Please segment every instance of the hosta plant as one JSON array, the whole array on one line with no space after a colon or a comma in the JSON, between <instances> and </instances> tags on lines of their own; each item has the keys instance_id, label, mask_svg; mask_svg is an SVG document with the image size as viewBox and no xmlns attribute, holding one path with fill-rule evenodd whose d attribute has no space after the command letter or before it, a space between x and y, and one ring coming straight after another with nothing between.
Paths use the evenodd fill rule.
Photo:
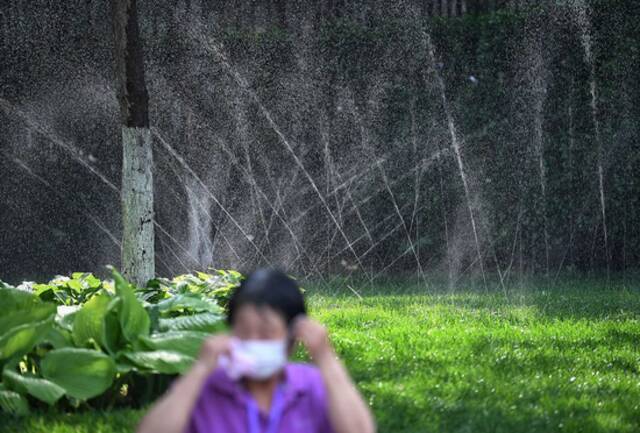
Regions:
<instances>
[{"instance_id":1,"label":"hosta plant","mask_svg":"<svg viewBox=\"0 0 640 433\"><path fill-rule=\"evenodd\" d=\"M45 284L24 283L17 287L0 282L0 300L4 313L0 318L0 410L17 415L27 414L32 406L60 404L72 408L82 405L100 406L134 402L141 403L154 397L173 375L184 372L195 359L204 338L224 327L224 310L230 293L241 281L242 275L237 272L220 270L209 273L198 272L169 279L160 278L152 280L143 288L136 287L124 279L116 270L112 269L113 280L102 281L89 273L75 273L68 277L57 277Z\"/></svg>"}]
</instances>

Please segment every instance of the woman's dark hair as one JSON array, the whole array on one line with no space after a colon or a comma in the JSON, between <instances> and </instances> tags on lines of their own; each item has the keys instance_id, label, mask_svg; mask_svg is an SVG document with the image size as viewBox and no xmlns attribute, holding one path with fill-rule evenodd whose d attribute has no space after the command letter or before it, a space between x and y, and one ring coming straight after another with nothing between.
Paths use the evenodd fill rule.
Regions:
<instances>
[{"instance_id":1,"label":"woman's dark hair","mask_svg":"<svg viewBox=\"0 0 640 433\"><path fill-rule=\"evenodd\" d=\"M265 268L254 271L243 280L238 288L232 294L228 304L227 324L233 325L235 314L242 305L253 305L259 307L266 306L281 314L288 327L295 317L301 314L306 314L306 308L303 295L297 283L283 272L277 269Z\"/></svg>"}]
</instances>

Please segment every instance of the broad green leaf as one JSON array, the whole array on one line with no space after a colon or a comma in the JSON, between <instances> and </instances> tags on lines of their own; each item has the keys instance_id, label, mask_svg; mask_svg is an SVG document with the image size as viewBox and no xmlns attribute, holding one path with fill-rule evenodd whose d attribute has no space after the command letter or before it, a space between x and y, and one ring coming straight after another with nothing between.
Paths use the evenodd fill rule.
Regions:
<instances>
[{"instance_id":1,"label":"broad green leaf","mask_svg":"<svg viewBox=\"0 0 640 433\"><path fill-rule=\"evenodd\" d=\"M123 340L121 328L119 322L118 311L112 307L119 305L119 302L115 303L112 301L108 311L104 318L103 333L103 340L105 343L105 347L108 352L112 354L118 351L126 342Z\"/></svg>"},{"instance_id":2,"label":"broad green leaf","mask_svg":"<svg viewBox=\"0 0 640 433\"><path fill-rule=\"evenodd\" d=\"M13 289L0 289L0 306L2 306L3 312L0 316L0 335L4 334L13 328L30 323L39 322L43 321L55 314L56 308L54 304L42 302L35 296L30 293Z\"/></svg>"},{"instance_id":3,"label":"broad green leaf","mask_svg":"<svg viewBox=\"0 0 640 433\"><path fill-rule=\"evenodd\" d=\"M0 409L5 412L11 414L21 416L27 415L29 412L29 406L27 400L21 395L13 391L7 390L0 390Z\"/></svg>"},{"instance_id":4,"label":"broad green leaf","mask_svg":"<svg viewBox=\"0 0 640 433\"><path fill-rule=\"evenodd\" d=\"M49 319L44 321L35 323L30 323L13 328L4 334L0 336L0 359L4 359L16 356L20 356L29 352L48 332L52 328L53 319Z\"/></svg>"},{"instance_id":5,"label":"broad green leaf","mask_svg":"<svg viewBox=\"0 0 640 433\"><path fill-rule=\"evenodd\" d=\"M153 278L148 281L145 288L150 289L159 289L161 286L161 279L159 278Z\"/></svg>"},{"instance_id":6,"label":"broad green leaf","mask_svg":"<svg viewBox=\"0 0 640 433\"><path fill-rule=\"evenodd\" d=\"M188 330L206 332L215 332L221 330L224 324L222 315L207 313L202 313L188 316L183 316L172 318L163 318L159 319L159 329L162 331L183 331Z\"/></svg>"},{"instance_id":7,"label":"broad green leaf","mask_svg":"<svg viewBox=\"0 0 640 433\"><path fill-rule=\"evenodd\" d=\"M196 272L196 273L198 277L199 278L204 281L210 280L214 276L203 272L198 272L200 271Z\"/></svg>"},{"instance_id":8,"label":"broad green leaf","mask_svg":"<svg viewBox=\"0 0 640 433\"><path fill-rule=\"evenodd\" d=\"M101 281L91 273L75 272L71 274L72 279L67 282L68 286L75 290L80 291L87 288L95 289L101 286Z\"/></svg>"},{"instance_id":9,"label":"broad green leaf","mask_svg":"<svg viewBox=\"0 0 640 433\"><path fill-rule=\"evenodd\" d=\"M99 279L92 274L88 274L88 275L85 279L85 280L88 284L90 288L95 289L101 286L102 283L101 283L100 279Z\"/></svg>"},{"instance_id":10,"label":"broad green leaf","mask_svg":"<svg viewBox=\"0 0 640 433\"><path fill-rule=\"evenodd\" d=\"M106 293L102 293L91 298L75 315L72 334L74 343L81 347L86 345L88 341L92 340L96 342L107 351L111 352L115 352L119 331L119 326L117 318L115 314L110 314L116 304L112 304L114 298Z\"/></svg>"},{"instance_id":11,"label":"broad green leaf","mask_svg":"<svg viewBox=\"0 0 640 433\"><path fill-rule=\"evenodd\" d=\"M49 352L42 361L41 367L44 378L62 387L68 395L79 400L85 400L101 394L110 387L113 382L116 372L116 365L112 358L98 351L85 349L65 348Z\"/></svg>"},{"instance_id":12,"label":"broad green leaf","mask_svg":"<svg viewBox=\"0 0 640 433\"><path fill-rule=\"evenodd\" d=\"M190 331L176 331L170 332L154 334L148 337L141 338L141 343L149 349L156 350L167 350L177 352L194 358L198 356L201 347L203 342L210 334L202 332Z\"/></svg>"},{"instance_id":13,"label":"broad green leaf","mask_svg":"<svg viewBox=\"0 0 640 433\"><path fill-rule=\"evenodd\" d=\"M173 292L176 293L189 293L189 289L190 287L188 282L186 281L179 281L174 287Z\"/></svg>"},{"instance_id":14,"label":"broad green leaf","mask_svg":"<svg viewBox=\"0 0 640 433\"><path fill-rule=\"evenodd\" d=\"M34 287L34 293L36 296L40 296L44 293L48 291L51 291L55 290L57 286L52 285L48 284L34 284L33 289Z\"/></svg>"},{"instance_id":15,"label":"broad green leaf","mask_svg":"<svg viewBox=\"0 0 640 433\"><path fill-rule=\"evenodd\" d=\"M43 337L43 341L50 343L54 349L58 349L66 347L74 347L74 344L71 333L65 329L59 327L53 326L49 330L47 334Z\"/></svg>"},{"instance_id":16,"label":"broad green leaf","mask_svg":"<svg viewBox=\"0 0 640 433\"><path fill-rule=\"evenodd\" d=\"M74 279L70 279L67 283L67 286L75 291L79 293L82 292L83 288L82 282L78 280Z\"/></svg>"},{"instance_id":17,"label":"broad green leaf","mask_svg":"<svg viewBox=\"0 0 640 433\"><path fill-rule=\"evenodd\" d=\"M180 374L186 372L190 367L194 361L192 357L176 352L164 350L156 350L158 351L141 352L143 351L133 352L123 352L122 356L129 360L134 364L140 368L164 374Z\"/></svg>"},{"instance_id":18,"label":"broad green leaf","mask_svg":"<svg viewBox=\"0 0 640 433\"><path fill-rule=\"evenodd\" d=\"M216 273L221 276L225 279L230 282L238 282L238 283L243 279L243 275L239 272L234 270L216 270Z\"/></svg>"},{"instance_id":19,"label":"broad green leaf","mask_svg":"<svg viewBox=\"0 0 640 433\"><path fill-rule=\"evenodd\" d=\"M38 399L50 405L52 405L62 397L65 393L64 389L54 383L44 379L32 376L22 375L14 371L5 368L2 376L3 382L16 391L25 394L29 394Z\"/></svg>"},{"instance_id":20,"label":"broad green leaf","mask_svg":"<svg viewBox=\"0 0 640 433\"><path fill-rule=\"evenodd\" d=\"M179 294L157 303L158 310L162 312L173 311L186 308L198 312L222 313L221 309L215 301L206 298L200 295L192 294Z\"/></svg>"},{"instance_id":21,"label":"broad green leaf","mask_svg":"<svg viewBox=\"0 0 640 433\"><path fill-rule=\"evenodd\" d=\"M235 270L229 270L228 272L231 277L235 280L239 280L238 281L243 279L243 275L239 272Z\"/></svg>"},{"instance_id":22,"label":"broad green leaf","mask_svg":"<svg viewBox=\"0 0 640 433\"><path fill-rule=\"evenodd\" d=\"M149 335L150 325L149 317L146 311L140 302L136 297L132 287L116 270L112 268L117 296L121 298L121 304L119 310L119 319L123 335L130 342L136 341L141 335Z\"/></svg>"},{"instance_id":23,"label":"broad green leaf","mask_svg":"<svg viewBox=\"0 0 640 433\"><path fill-rule=\"evenodd\" d=\"M159 323L160 313L157 308L157 305L152 305L146 308L149 315L150 321L150 332L157 332L159 329Z\"/></svg>"},{"instance_id":24,"label":"broad green leaf","mask_svg":"<svg viewBox=\"0 0 640 433\"><path fill-rule=\"evenodd\" d=\"M165 292L159 289L145 289L137 292L137 296L140 300L153 303L165 298Z\"/></svg>"}]
</instances>

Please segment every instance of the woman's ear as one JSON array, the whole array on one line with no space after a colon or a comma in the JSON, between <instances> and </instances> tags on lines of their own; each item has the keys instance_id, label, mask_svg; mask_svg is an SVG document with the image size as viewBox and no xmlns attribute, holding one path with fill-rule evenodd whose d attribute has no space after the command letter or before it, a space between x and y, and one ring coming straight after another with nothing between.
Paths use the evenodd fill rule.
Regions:
<instances>
[{"instance_id":1,"label":"woman's ear","mask_svg":"<svg viewBox=\"0 0 640 433\"><path fill-rule=\"evenodd\" d=\"M295 317L288 323L287 328L288 352L289 356L293 355L297 347L296 330L296 325L298 321L307 316L304 314L299 314Z\"/></svg>"},{"instance_id":2,"label":"woman's ear","mask_svg":"<svg viewBox=\"0 0 640 433\"><path fill-rule=\"evenodd\" d=\"M291 333L291 328L290 326L288 331L287 338L287 353L289 357L292 356L295 351L297 346L297 342L292 332Z\"/></svg>"}]
</instances>

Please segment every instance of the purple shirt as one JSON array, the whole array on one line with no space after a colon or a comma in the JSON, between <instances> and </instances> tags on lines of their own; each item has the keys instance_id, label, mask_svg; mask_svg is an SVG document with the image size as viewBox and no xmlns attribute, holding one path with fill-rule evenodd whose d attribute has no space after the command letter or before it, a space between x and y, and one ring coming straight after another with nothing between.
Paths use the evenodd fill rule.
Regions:
<instances>
[{"instance_id":1,"label":"purple shirt","mask_svg":"<svg viewBox=\"0 0 640 433\"><path fill-rule=\"evenodd\" d=\"M318 369L312 365L296 363L288 363L284 369L283 396L283 408L282 417L277 430L278 433L334 433L329 420L326 392L323 380ZM247 410L247 401L252 397L238 381L231 380L223 370L218 367L206 380L194 407L185 433L248 433ZM259 418L261 431L266 431L269 415L260 411Z\"/></svg>"}]
</instances>

